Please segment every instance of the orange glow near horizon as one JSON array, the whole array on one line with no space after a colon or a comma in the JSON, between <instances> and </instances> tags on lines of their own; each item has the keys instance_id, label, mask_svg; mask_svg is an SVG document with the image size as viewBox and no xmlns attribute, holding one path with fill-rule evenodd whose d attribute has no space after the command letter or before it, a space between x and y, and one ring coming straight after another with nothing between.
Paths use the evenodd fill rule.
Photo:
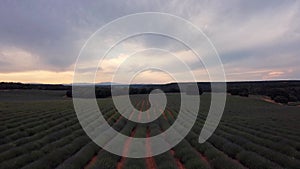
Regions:
<instances>
[{"instance_id":1,"label":"orange glow near horizon","mask_svg":"<svg viewBox=\"0 0 300 169\"><path fill-rule=\"evenodd\" d=\"M35 83L54 84L68 84L72 82L73 78L73 72L71 71L62 72L42 71L26 71L28 72L24 72L4 73L0 73L0 81L3 82L12 82L31 83Z\"/></svg>"},{"instance_id":2,"label":"orange glow near horizon","mask_svg":"<svg viewBox=\"0 0 300 169\"><path fill-rule=\"evenodd\" d=\"M39 71L30 71L20 72L4 73L0 73L0 82L13 82L30 83L53 84L71 84L73 81L73 71L66 71L60 72L41 70ZM282 77L290 72L266 70L262 71L249 72L229 73L227 75L227 81L250 81L271 80L289 80ZM150 84L159 84L175 82L170 76L161 72L156 72L146 71L136 76L131 83ZM107 82L112 82L112 75L108 73L109 74L97 74L96 83ZM203 76L200 81L205 81L209 82L210 80ZM247 77L253 77L246 80L244 74L247 74ZM127 83L120 81L114 81L117 83ZM189 82L189 80L185 80L181 82ZM199 72L195 72L193 73L199 74Z\"/></svg>"}]
</instances>

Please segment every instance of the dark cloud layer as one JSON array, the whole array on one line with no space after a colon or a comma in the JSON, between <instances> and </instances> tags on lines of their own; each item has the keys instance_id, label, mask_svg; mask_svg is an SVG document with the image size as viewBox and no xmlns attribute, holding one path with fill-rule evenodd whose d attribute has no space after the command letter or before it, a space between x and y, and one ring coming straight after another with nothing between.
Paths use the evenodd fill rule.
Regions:
<instances>
[{"instance_id":1,"label":"dark cloud layer","mask_svg":"<svg viewBox=\"0 0 300 169\"><path fill-rule=\"evenodd\" d=\"M138 0L130 1L113 1L109 0L97 1L81 1L77 0L57 1L13 1L6 0L1 2L0 11L0 50L6 50L12 48L30 53L32 55L38 57L39 69L57 71L72 70L72 67L81 48L87 38L95 31L105 24L119 17L138 12L165 12L180 16L190 21L201 28L212 39L220 53L221 58L225 65L233 65L246 64L239 66L251 69L260 69L267 68L272 69L295 68L298 66L295 62L299 63L300 27L298 21L300 16L299 9L299 2L294 0L286 1L279 0L269 1L241 1L231 0L224 3L217 1L142 1ZM153 46L171 48L169 40L163 40L160 38L144 37L144 39L135 42L147 46ZM30 70L30 66L18 67L10 64L15 60L9 62L5 61L6 57L0 55L1 72L9 72L26 71ZM264 63L260 62L261 58L266 58L272 60L273 57L274 62ZM294 71L289 77L300 78L299 73ZM195 63L192 69L197 69L200 63ZM176 48L173 50L180 50ZM228 70L230 73L230 66Z\"/></svg>"}]
</instances>

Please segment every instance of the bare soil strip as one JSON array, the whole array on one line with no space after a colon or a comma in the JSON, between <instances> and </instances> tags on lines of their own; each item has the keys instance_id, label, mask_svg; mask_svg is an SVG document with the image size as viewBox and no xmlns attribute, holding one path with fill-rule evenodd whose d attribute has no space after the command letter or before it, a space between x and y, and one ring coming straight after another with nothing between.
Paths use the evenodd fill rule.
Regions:
<instances>
[{"instance_id":1,"label":"bare soil strip","mask_svg":"<svg viewBox=\"0 0 300 169\"><path fill-rule=\"evenodd\" d=\"M123 155L121 159L118 163L116 168L118 169L122 169L125 163L126 157L129 151L132 140L132 136L133 138L136 132L136 128L135 127L131 133L130 138L128 138L125 142L123 151Z\"/></svg>"},{"instance_id":2,"label":"bare soil strip","mask_svg":"<svg viewBox=\"0 0 300 169\"><path fill-rule=\"evenodd\" d=\"M97 160L97 155L102 151L104 150L102 148L98 153L94 155L90 161L84 166L84 169L87 169L91 167ZM122 120L122 116L119 116L119 117L116 121L115 123L118 123L121 118ZM112 117L113 119L113 116L117 113L115 112L107 121L109 121Z\"/></svg>"},{"instance_id":3,"label":"bare soil strip","mask_svg":"<svg viewBox=\"0 0 300 169\"><path fill-rule=\"evenodd\" d=\"M84 169L87 169L91 167L97 160L97 155L96 155L93 157L92 158L84 167ZM98 152L99 154L102 150L102 149Z\"/></svg>"},{"instance_id":4,"label":"bare soil strip","mask_svg":"<svg viewBox=\"0 0 300 169\"><path fill-rule=\"evenodd\" d=\"M266 102L271 103L278 105L283 105L283 104L275 102L275 101L267 97L262 97L261 99Z\"/></svg>"},{"instance_id":5,"label":"bare soil strip","mask_svg":"<svg viewBox=\"0 0 300 169\"><path fill-rule=\"evenodd\" d=\"M85 166L84 169L87 169L95 163L97 159L97 154L98 154L102 151L104 150L102 149L93 157L92 158ZM121 161L116 165L120 165L119 167L123 168L121 167L123 167L124 159L122 163L120 163L124 157L122 157ZM132 142L128 140L125 142L124 149L127 149L127 153L128 152L128 148L130 148L126 146L126 142L128 144L127 142ZM118 123L120 119L124 118L123 117L121 114L120 117L117 119L115 123ZM133 137L135 133L135 131L134 129L131 133L131 137ZM108 121L118 112L116 112L106 121ZM131 119L131 118L133 114L133 112L132 112L129 118ZM123 149L123 154L124 152L124 151ZM138 105L140 104L139 102ZM117 167L118 169L118 166Z\"/></svg>"},{"instance_id":6,"label":"bare soil strip","mask_svg":"<svg viewBox=\"0 0 300 169\"><path fill-rule=\"evenodd\" d=\"M211 166L207 158L208 157L206 157L203 155L193 147L194 149L197 153L202 161L203 161L208 165L206 166L210 166L211 168ZM168 111L169 115L171 115L173 119L175 119L173 114L169 109ZM177 158L176 161L178 160Z\"/></svg>"},{"instance_id":7,"label":"bare soil strip","mask_svg":"<svg viewBox=\"0 0 300 169\"><path fill-rule=\"evenodd\" d=\"M130 149L131 144L132 140L135 135L136 131L136 126L131 133L130 138L128 138L125 142L123 150L123 154L120 161L118 163L116 168L118 169L122 169L124 166L126 159L126 157ZM144 99L142 102L141 109L140 109L141 111L144 105ZM129 120L130 120L133 114L133 111L129 118Z\"/></svg>"},{"instance_id":8,"label":"bare soil strip","mask_svg":"<svg viewBox=\"0 0 300 169\"><path fill-rule=\"evenodd\" d=\"M176 162L176 164L178 168L179 169L186 169L184 165L182 163L178 158L175 158L175 151L174 150L170 150L171 155L173 156Z\"/></svg>"},{"instance_id":9,"label":"bare soil strip","mask_svg":"<svg viewBox=\"0 0 300 169\"><path fill-rule=\"evenodd\" d=\"M146 158L146 161L147 169L156 169L157 167L155 160L153 157L150 157ZM146 148L147 152L146 152L148 156L151 156L152 154L150 139L147 139L146 140ZM150 131L151 130L147 129L147 135L146 133L147 138L151 137L150 136Z\"/></svg>"},{"instance_id":10,"label":"bare soil strip","mask_svg":"<svg viewBox=\"0 0 300 169\"><path fill-rule=\"evenodd\" d=\"M170 152L173 157L175 160L176 164L178 168L179 169L186 169L182 162L177 158L175 156L175 151L171 149ZM161 110L159 111L163 111L163 115L165 120L166 120L166 123L168 123L167 117L165 113L165 111ZM164 132L162 128L161 127L161 132Z\"/></svg>"}]
</instances>

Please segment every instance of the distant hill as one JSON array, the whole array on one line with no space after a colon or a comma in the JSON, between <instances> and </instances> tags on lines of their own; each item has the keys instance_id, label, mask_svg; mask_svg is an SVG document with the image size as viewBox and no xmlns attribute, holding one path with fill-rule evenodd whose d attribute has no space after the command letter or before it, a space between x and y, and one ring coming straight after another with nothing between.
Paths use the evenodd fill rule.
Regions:
<instances>
[{"instance_id":1,"label":"distant hill","mask_svg":"<svg viewBox=\"0 0 300 169\"><path fill-rule=\"evenodd\" d=\"M102 83L97 83L94 85L98 86L105 86L118 85L122 85L124 84L113 82L100 82ZM76 83L72 84L63 84L66 86L70 86L74 85L79 86L88 86L93 85L95 84L93 83Z\"/></svg>"},{"instance_id":2,"label":"distant hill","mask_svg":"<svg viewBox=\"0 0 300 169\"><path fill-rule=\"evenodd\" d=\"M103 82L99 83L96 83L97 86L105 86L118 85L122 85L124 84L113 82Z\"/></svg>"}]
</instances>

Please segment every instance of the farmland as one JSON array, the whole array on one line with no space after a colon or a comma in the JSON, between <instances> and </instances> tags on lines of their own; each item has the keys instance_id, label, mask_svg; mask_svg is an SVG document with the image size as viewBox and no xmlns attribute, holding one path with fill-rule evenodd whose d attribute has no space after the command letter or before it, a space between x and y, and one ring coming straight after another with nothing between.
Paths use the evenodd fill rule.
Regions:
<instances>
[{"instance_id":1,"label":"farmland","mask_svg":"<svg viewBox=\"0 0 300 169\"><path fill-rule=\"evenodd\" d=\"M1 94L0 111L0 168L7 169L21 168L26 169L49 168L70 169L174 169L273 169L288 168L293 169L300 168L300 107L274 104L255 97L228 96L224 113L221 122L212 137L205 143L199 145L198 140L200 132L205 121L210 104L210 94L204 93L201 97L201 105L195 125L183 141L169 151L157 156L137 159L118 156L105 151L98 146L87 136L79 123L73 107L72 100L61 96L62 92L51 91L40 93L42 99L38 98L37 94L29 95L20 90L17 95L15 91ZM121 116L113 105L112 98L98 99L98 105L108 123L117 131L128 136L142 138L154 136L163 132L169 128L177 118L180 103L179 94L167 94L168 101L167 107L159 118L152 122L145 124L135 123ZM146 95L132 95L131 100L133 105L140 110L145 110L145 115L150 116L161 111L157 109L153 112L146 111L150 105ZM92 126L95 119L88 113L84 116L85 122ZM124 142L124 155L131 149L131 138ZM147 153L151 153L151 142L146 142ZM18 100L10 99L17 96Z\"/></svg>"}]
</instances>

